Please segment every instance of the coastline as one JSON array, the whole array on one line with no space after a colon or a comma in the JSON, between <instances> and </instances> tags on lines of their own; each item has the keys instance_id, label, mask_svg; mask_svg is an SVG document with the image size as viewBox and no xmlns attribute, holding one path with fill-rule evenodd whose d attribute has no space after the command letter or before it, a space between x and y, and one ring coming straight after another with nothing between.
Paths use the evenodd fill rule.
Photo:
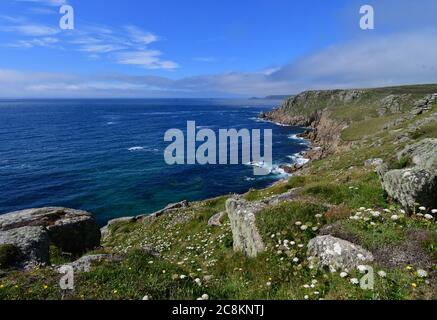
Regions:
<instances>
[{"instance_id":1,"label":"coastline","mask_svg":"<svg viewBox=\"0 0 437 320\"><path fill-rule=\"evenodd\" d=\"M301 134L294 134L290 136L290 139L298 139L304 141L306 146L308 146L308 150L302 151L288 156L291 160L295 159L295 163L289 163L279 164L277 169L283 171L285 177L280 178L263 188L266 189L284 182L294 175L295 175L306 166L311 163L312 159L310 158L306 158L307 153L315 150L319 147L312 145L312 141L306 135L310 128L268 120L261 117L266 113L260 113L255 121L260 121L272 123L278 126L289 127L300 127L308 130ZM182 201L177 203L168 203L167 206L160 210L154 212L132 216L121 217L108 220L106 224L101 229L103 237L107 232L109 226L119 222L134 222L140 220L151 220L171 210L175 207L182 205L186 206L190 203L187 199ZM194 201L195 202L211 200L226 195L223 194L216 197L203 199ZM249 193L254 188L250 188L241 194Z\"/></svg>"}]
</instances>

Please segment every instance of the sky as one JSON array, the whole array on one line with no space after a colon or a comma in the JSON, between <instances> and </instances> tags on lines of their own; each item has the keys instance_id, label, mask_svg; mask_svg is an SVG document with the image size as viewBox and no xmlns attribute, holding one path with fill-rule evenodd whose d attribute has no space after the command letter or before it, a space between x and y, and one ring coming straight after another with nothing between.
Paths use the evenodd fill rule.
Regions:
<instances>
[{"instance_id":1,"label":"sky","mask_svg":"<svg viewBox=\"0 0 437 320\"><path fill-rule=\"evenodd\" d=\"M231 0L0 0L0 98L133 98L244 97L293 94L312 89L353 88L425 83L437 83L437 1L431 0ZM375 30L360 29L360 7L371 4L375 13ZM74 10L74 30L60 29L60 7L69 4Z\"/></svg>"}]
</instances>

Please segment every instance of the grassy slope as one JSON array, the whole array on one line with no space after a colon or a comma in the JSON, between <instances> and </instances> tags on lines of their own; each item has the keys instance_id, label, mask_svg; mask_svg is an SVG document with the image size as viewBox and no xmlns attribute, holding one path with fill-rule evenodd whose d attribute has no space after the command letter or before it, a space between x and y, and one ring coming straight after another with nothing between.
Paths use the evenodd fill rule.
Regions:
<instances>
[{"instance_id":1,"label":"grassy slope","mask_svg":"<svg viewBox=\"0 0 437 320\"><path fill-rule=\"evenodd\" d=\"M213 299L416 299L437 298L436 276L428 265L427 271L432 275L427 280L418 277L416 270L426 266L401 264L389 266L378 260L374 264L375 272L383 270L388 274L385 278L377 277L374 291L365 291L350 282L351 277L361 277L354 271L346 278L321 270L311 269L306 260L306 244L326 224L341 223L344 230L370 251L385 246L402 246L407 239L408 231L424 231L426 235L419 243L435 264L437 260L436 224L417 217L403 217L397 222L392 222L389 216L400 211L395 204L387 200L374 170L363 166L365 159L380 157L391 163L395 162L394 155L403 145L395 145L393 130L406 130L408 122L384 131L381 126L388 119L379 119L375 108L378 101L390 93L410 93L419 99L427 92L437 92L437 86L416 86L370 90L357 105L331 105L333 118L351 121L351 125L343 134L345 140L357 141L350 150L310 164L300 175L265 190L254 190L244 195L248 201L255 201L299 187L301 196L296 201L271 207L258 217L258 227L268 248L266 252L253 260L233 252L231 231L228 221L224 221L222 227L211 228L206 223L213 214L224 210L226 197L194 203L190 208L160 217L151 224L125 223L112 227L112 234L105 243L106 251L123 254L126 258L120 262L102 263L87 274L78 275L75 280L76 291L63 293L57 285L60 276L48 270L34 270L26 273L12 272L0 277L0 299L140 299L147 294L154 299L195 299L206 293ZM375 226L371 227L368 223L347 219L361 207L378 209L384 218L373 219ZM410 135L415 139L426 137L437 137L435 122ZM161 253L161 258L153 258L144 251L144 247L157 248ZM285 238L295 244L288 249L279 245ZM193 281L197 278L201 279L201 287ZM309 228L301 231L300 222ZM392 213L384 213L381 209L390 209ZM427 113L412 120L427 117ZM406 104L401 110L409 111Z\"/></svg>"}]
</instances>

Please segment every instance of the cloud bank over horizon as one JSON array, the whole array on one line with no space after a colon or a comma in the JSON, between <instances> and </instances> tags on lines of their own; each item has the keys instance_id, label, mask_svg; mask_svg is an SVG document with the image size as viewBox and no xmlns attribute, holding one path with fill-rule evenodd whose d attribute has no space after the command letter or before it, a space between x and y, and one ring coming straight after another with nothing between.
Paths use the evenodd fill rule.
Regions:
<instances>
[{"instance_id":1,"label":"cloud bank over horizon","mask_svg":"<svg viewBox=\"0 0 437 320\"><path fill-rule=\"evenodd\" d=\"M323 50L305 56L279 68L248 72L235 72L187 77L176 79L159 76L142 76L117 73L81 75L77 74L30 72L23 70L0 69L0 96L5 97L178 97L235 97L262 96L280 94L292 94L311 89L359 88L409 84L437 83L437 33L430 32L401 34L388 37L378 37L331 46ZM137 59L147 58L141 56Z\"/></svg>"}]
</instances>

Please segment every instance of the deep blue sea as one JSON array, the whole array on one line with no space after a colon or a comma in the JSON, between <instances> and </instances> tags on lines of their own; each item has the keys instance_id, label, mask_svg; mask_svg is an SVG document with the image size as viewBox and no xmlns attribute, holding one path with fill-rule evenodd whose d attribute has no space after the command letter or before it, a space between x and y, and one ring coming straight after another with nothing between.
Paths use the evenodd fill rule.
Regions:
<instances>
[{"instance_id":1,"label":"deep blue sea","mask_svg":"<svg viewBox=\"0 0 437 320\"><path fill-rule=\"evenodd\" d=\"M0 214L22 209L49 206L61 206L86 210L95 214L101 225L111 218L149 213L164 207L169 203L185 200L199 200L233 192L240 193L252 188L266 187L285 175L276 169L268 176L257 177L253 176L253 168L247 165L206 166L192 165L168 166L164 160L164 149L170 144L164 141L164 135L167 129L176 128L186 131L186 121L196 121L198 128L225 129L273 129L273 158L276 165L293 162L292 156L308 148L302 140L296 139L292 135L303 132L301 128L279 126L274 124L257 120L257 115L278 105L281 101L253 100L162 99L158 100L149 99L145 100L0 100Z\"/></svg>"}]
</instances>

